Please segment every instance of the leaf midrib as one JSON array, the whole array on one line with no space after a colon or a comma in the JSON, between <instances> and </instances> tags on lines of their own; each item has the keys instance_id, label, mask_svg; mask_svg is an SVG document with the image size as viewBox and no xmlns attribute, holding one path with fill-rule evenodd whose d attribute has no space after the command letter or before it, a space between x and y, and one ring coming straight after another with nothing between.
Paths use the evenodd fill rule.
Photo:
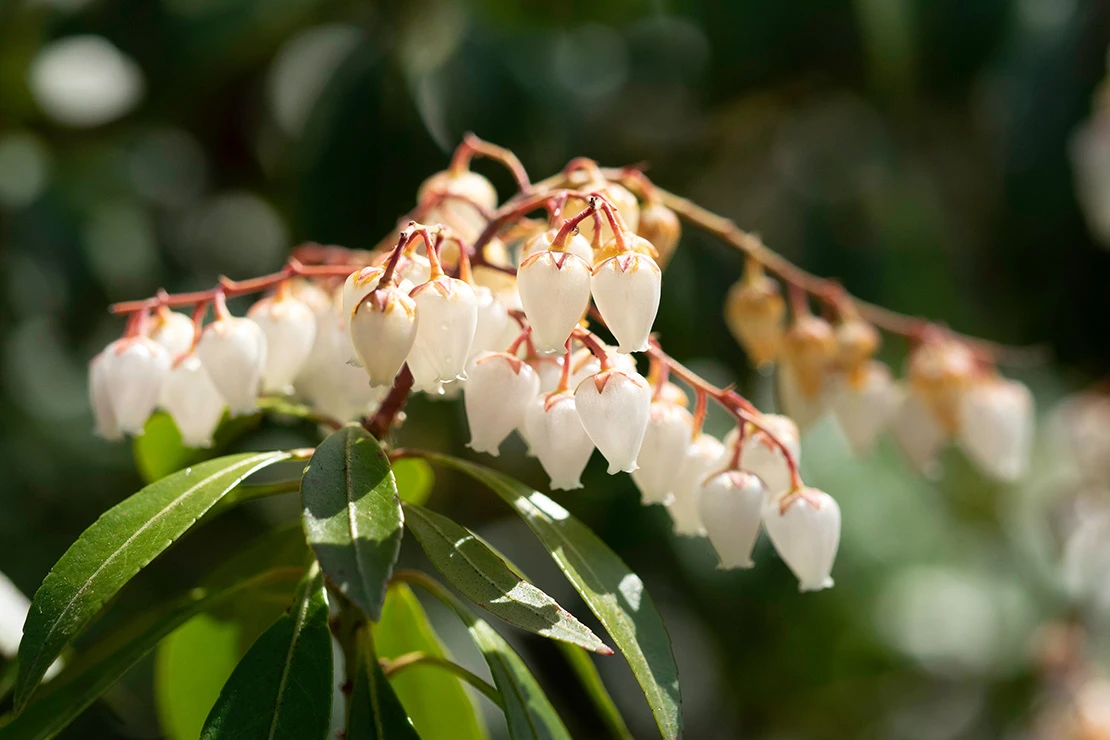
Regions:
<instances>
[{"instance_id":1,"label":"leaf midrib","mask_svg":"<svg viewBox=\"0 0 1110 740\"><path fill-rule=\"evenodd\" d=\"M76 602L88 589L100 573L109 565L138 537L150 527L160 520L200 487L237 468L271 456L276 456L276 453L268 453L246 459L240 463L221 470L198 482L176 498L141 526L101 563L77 590L54 620L43 639L30 664L32 672L36 671L44 649L58 626Z\"/></svg>"}]
</instances>

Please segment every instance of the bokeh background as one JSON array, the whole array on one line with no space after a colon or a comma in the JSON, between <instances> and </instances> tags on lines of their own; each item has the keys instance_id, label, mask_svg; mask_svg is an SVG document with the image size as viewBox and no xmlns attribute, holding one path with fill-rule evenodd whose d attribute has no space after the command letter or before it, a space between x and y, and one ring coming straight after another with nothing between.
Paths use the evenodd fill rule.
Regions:
<instances>
[{"instance_id":1,"label":"bokeh background","mask_svg":"<svg viewBox=\"0 0 1110 740\"><path fill-rule=\"evenodd\" d=\"M859 296L1003 341L1047 344L1054 360L1012 373L1034 387L1044 423L1030 481L1008 489L987 482L954 450L932 477L913 472L888 439L871 459L852 459L831 422L820 423L804 439L803 474L840 500L846 523L834 590L806 596L764 541L753 572L720 572L705 541L676 539L661 508L643 508L628 477L608 477L595 458L585 490L556 497L592 527L644 578L671 630L683 683L688 737L780 740L1054 738L1050 718L1081 701L1110 712L1097 680L1105 639L1110 532L1104 479L1070 460L1076 407L1090 414L1088 436L1110 436L1110 413L1089 395L1053 414L1057 400L1098 383L1110 360L1110 124L1098 113L1110 34L1110 4L1102 0L637 0L541 2L396 0L4 0L0 16L0 571L30 595L58 556L97 515L141 486L129 446L96 440L86 396L86 362L123 328L105 309L112 301L207 286L220 274L241 278L277 269L291 248L304 239L369 249L414 202L416 189L468 130L515 150L536 179L582 154L613 165L647 161L653 179L730 217L809 270L838 278ZM752 373L720 318L723 295L742 267L740 257L709 238L688 232L666 275L658 329L671 352L719 382L736 382L765 409L775 408L770 379ZM478 529L578 616L589 615L535 541L492 495L441 472L431 505ZM136 580L125 598L140 602L205 572L246 538L298 513L291 500L237 510L197 531ZM147 660L66 734L72 738L160 738ZM554 648L512 632L577 738L604 737L602 726ZM461 404L415 399L402 441L467 454ZM612 658L597 662L637 738L654 736L650 716L626 665ZM267 424L235 444L256 447L305 443L309 428ZM542 489L547 481L517 444L496 464ZM428 607L462 661L481 664L448 616ZM508 196L511 182L494 164L476 164ZM899 368L906 348L891 340L883 356ZM713 416L709 430L724 433L726 420ZM15 647L17 622L0 646Z\"/></svg>"}]
</instances>

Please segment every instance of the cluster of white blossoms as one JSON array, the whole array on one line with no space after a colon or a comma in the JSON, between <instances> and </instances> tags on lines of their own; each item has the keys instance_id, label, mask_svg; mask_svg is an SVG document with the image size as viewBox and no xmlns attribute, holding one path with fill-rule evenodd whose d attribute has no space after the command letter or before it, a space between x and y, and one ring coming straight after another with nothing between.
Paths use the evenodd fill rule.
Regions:
<instances>
[{"instance_id":1,"label":"cluster of white blossoms","mask_svg":"<svg viewBox=\"0 0 1110 740\"><path fill-rule=\"evenodd\" d=\"M987 356L939 327L922 325L906 363L904 382L896 379L888 366L873 358L881 343L878 329L860 317L850 303L832 303L840 318L834 323L810 313L803 301L796 305L790 321L778 283L766 275L761 266L751 261L745 275L729 292L724 314L729 328L757 366L777 363L778 392L785 412L804 429L829 412L833 413L851 448L861 454L870 451L879 435L889 428L914 467L932 472L945 445L954 440L986 476L1007 483L1020 479L1027 471L1035 425L1033 396L1024 384L1000 376Z\"/></svg>"},{"instance_id":2,"label":"cluster of white blossoms","mask_svg":"<svg viewBox=\"0 0 1110 740\"><path fill-rule=\"evenodd\" d=\"M643 200L592 164L568 166L558 187L537 191L522 177L522 192L500 206L490 181L465 168L466 157L424 182L412 217L371 254L315 246L315 256L292 260L281 273L236 283L225 279L212 291L151 299L115 307L132 316L126 335L110 345L90 363L90 389L99 434L109 439L141 434L148 417L160 406L173 418L186 445L207 446L224 415L253 414L262 395L294 397L334 424L358 419L381 436L397 421L410 390L441 399L463 395L473 451L497 456L502 443L516 431L546 472L552 489L576 489L595 448L607 460L609 474L630 473L644 504L665 506L678 535L708 537L724 568L748 568L761 526L805 591L827 588L840 537L840 509L830 495L804 486L798 471L800 428L827 407L834 410L852 444L863 449L892 420L915 460L928 459L956 431L971 455L991 473L1006 479L1020 473L1028 440L1029 395L1020 386L984 375L982 363L966 346L939 333L922 341L909 361L909 389L900 391L884 366L871 359L878 344L877 330L846 310L838 327L797 308L789 328L778 286L755 266L729 295L728 323L757 364L778 361L787 416L761 413L730 389L716 389L667 356L651 334L660 300L663 268L680 240L676 212L658 201L647 178L633 172ZM709 400L721 405L738 419L735 429L721 441L701 429ZM269 290L242 318L230 315L225 298ZM612 335L612 347L590 329L593 324ZM685 384L697 400L691 414L687 393L672 378ZM915 405L921 409L912 421L900 421ZM168 307L193 307L191 318ZM544 208L547 219L527 218ZM211 304L215 319L203 323Z\"/></svg>"}]
</instances>

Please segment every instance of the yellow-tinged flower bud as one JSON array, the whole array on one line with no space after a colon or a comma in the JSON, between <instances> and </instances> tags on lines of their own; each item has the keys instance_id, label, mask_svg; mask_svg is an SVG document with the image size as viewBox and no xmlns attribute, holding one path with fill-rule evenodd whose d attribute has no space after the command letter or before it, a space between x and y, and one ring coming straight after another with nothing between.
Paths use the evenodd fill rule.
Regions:
<instances>
[{"instance_id":1,"label":"yellow-tinged flower bud","mask_svg":"<svg viewBox=\"0 0 1110 740\"><path fill-rule=\"evenodd\" d=\"M782 347L784 328L785 305L779 286L773 279L761 274L747 275L740 281L733 285L728 294L725 307L725 319L729 330L748 355L753 365L760 366L774 361L778 356Z\"/></svg>"},{"instance_id":2,"label":"yellow-tinged flower bud","mask_svg":"<svg viewBox=\"0 0 1110 740\"><path fill-rule=\"evenodd\" d=\"M642 236L625 233L624 238L626 247L622 250L615 238L609 240L599 249L594 252L593 264L598 265L608 259L630 251L656 259L658 252L653 244Z\"/></svg>"},{"instance_id":3,"label":"yellow-tinged flower bud","mask_svg":"<svg viewBox=\"0 0 1110 740\"><path fill-rule=\"evenodd\" d=\"M978 364L973 351L965 344L957 340L945 337L933 337L922 343L910 354L907 364L907 377L912 388L943 428L949 433L955 433L959 426L959 414L962 396L973 383L978 373Z\"/></svg>"},{"instance_id":4,"label":"yellow-tinged flower bud","mask_svg":"<svg viewBox=\"0 0 1110 740\"><path fill-rule=\"evenodd\" d=\"M837 345L837 364L847 375L850 383L861 384L867 379L863 368L874 356L881 344L881 336L878 330L870 323L858 317L852 317L841 322L836 326L835 334Z\"/></svg>"},{"instance_id":5,"label":"yellow-tinged flower bud","mask_svg":"<svg viewBox=\"0 0 1110 740\"><path fill-rule=\"evenodd\" d=\"M783 339L783 363L789 365L801 394L807 398L814 398L822 392L828 372L836 361L838 346L833 328L825 319L811 315L803 315L796 318Z\"/></svg>"},{"instance_id":6,"label":"yellow-tinged flower bud","mask_svg":"<svg viewBox=\"0 0 1110 740\"><path fill-rule=\"evenodd\" d=\"M656 259L661 267L665 267L676 250L681 234L681 224L678 217L674 211L660 203L647 203L640 208L640 216L637 234L645 239L653 245L658 253Z\"/></svg>"}]
</instances>

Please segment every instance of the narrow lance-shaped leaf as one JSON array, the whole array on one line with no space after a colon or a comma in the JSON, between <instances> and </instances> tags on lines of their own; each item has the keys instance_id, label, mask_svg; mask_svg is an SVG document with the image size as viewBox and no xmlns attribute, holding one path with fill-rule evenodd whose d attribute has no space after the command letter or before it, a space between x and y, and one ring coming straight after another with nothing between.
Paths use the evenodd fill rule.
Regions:
<instances>
[{"instance_id":1,"label":"narrow lance-shaped leaf","mask_svg":"<svg viewBox=\"0 0 1110 740\"><path fill-rule=\"evenodd\" d=\"M328 608L322 575L315 566L301 583L293 607L256 641L229 678L204 725L200 740L269 740L286 737L301 740L325 740L330 724L332 689L332 658L331 637L328 626Z\"/></svg>"},{"instance_id":2,"label":"narrow lance-shaped leaf","mask_svg":"<svg viewBox=\"0 0 1110 740\"><path fill-rule=\"evenodd\" d=\"M297 538L291 539L289 530L269 534L234 556L205 579L199 588L189 588L134 618L126 619L101 637L86 651L80 651L61 673L46 686L14 721L0 728L1 740L46 740L55 736L122 677L128 670L170 633L196 615L224 604L237 596L263 590L280 589L290 597L307 564L308 553L299 529L291 531Z\"/></svg>"},{"instance_id":3,"label":"narrow lance-shaped leaf","mask_svg":"<svg viewBox=\"0 0 1110 740\"><path fill-rule=\"evenodd\" d=\"M446 517L412 504L405 504L406 522L433 564L449 582L474 603L513 625L548 638L571 643L609 656L613 652L590 630L545 593L513 572L500 557L470 531Z\"/></svg>"},{"instance_id":4,"label":"narrow lance-shaped leaf","mask_svg":"<svg viewBox=\"0 0 1110 740\"><path fill-rule=\"evenodd\" d=\"M311 459L302 479L303 525L307 538L328 580L375 621L379 618L388 582L400 549L403 526L403 516L395 482L387 457L376 440L360 427L348 426L335 432L320 444Z\"/></svg>"},{"instance_id":5,"label":"narrow lance-shaped leaf","mask_svg":"<svg viewBox=\"0 0 1110 740\"><path fill-rule=\"evenodd\" d=\"M19 671L15 694L16 711L24 707L49 665L110 598L140 570L183 535L206 512L251 473L292 457L294 453L278 451L235 455L209 461L181 471L148 486L109 510L87 529L57 562L33 598L19 650Z\"/></svg>"},{"instance_id":6,"label":"narrow lance-shaped leaf","mask_svg":"<svg viewBox=\"0 0 1110 740\"><path fill-rule=\"evenodd\" d=\"M422 574L414 574L413 581L428 589L438 598L455 611L466 626L473 642L485 658L496 686L502 697L506 719L511 740L569 740L570 735L537 681L519 656L500 635L485 621L474 616L462 602L437 582Z\"/></svg>"},{"instance_id":7,"label":"narrow lance-shaped leaf","mask_svg":"<svg viewBox=\"0 0 1110 740\"><path fill-rule=\"evenodd\" d=\"M608 632L627 660L647 699L662 735L669 739L681 736L681 701L677 669L669 637L661 616L638 576L590 530L556 502L516 480L493 470L448 456L426 453L425 458L462 471L490 488L512 506L538 537Z\"/></svg>"},{"instance_id":8,"label":"narrow lance-shaped leaf","mask_svg":"<svg viewBox=\"0 0 1110 740\"><path fill-rule=\"evenodd\" d=\"M422 740L487 740L488 734L470 695L457 677L437 667L416 665L390 677L390 682ZM372 628L375 649L381 659L394 659L404 654L418 652L438 658L448 659L452 657L437 636L423 608L407 584L400 583L390 586L380 619Z\"/></svg>"},{"instance_id":9,"label":"narrow lance-shaped leaf","mask_svg":"<svg viewBox=\"0 0 1110 740\"><path fill-rule=\"evenodd\" d=\"M352 695L344 740L421 740L405 710L386 677L379 663L369 636L365 634L360 640L361 654Z\"/></svg>"}]
</instances>

